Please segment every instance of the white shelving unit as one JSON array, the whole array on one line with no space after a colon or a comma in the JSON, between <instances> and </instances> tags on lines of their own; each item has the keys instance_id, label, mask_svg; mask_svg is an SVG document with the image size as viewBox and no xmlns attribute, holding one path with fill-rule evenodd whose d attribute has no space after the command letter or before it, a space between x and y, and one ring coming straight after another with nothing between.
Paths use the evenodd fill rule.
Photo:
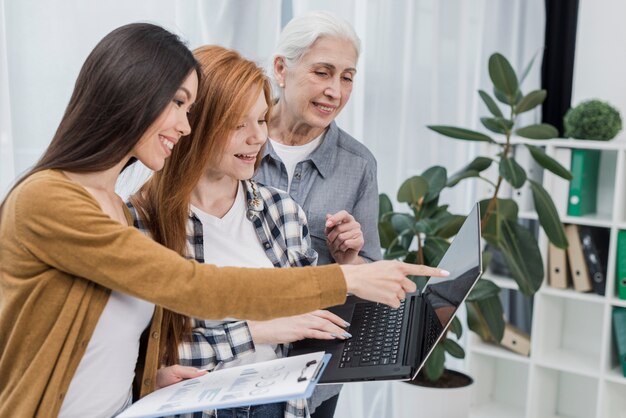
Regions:
<instances>
[{"instance_id":1,"label":"white shelving unit","mask_svg":"<svg viewBox=\"0 0 626 418\"><path fill-rule=\"evenodd\" d=\"M610 230L610 236L605 295L578 292L571 289L563 290L549 287L545 276L542 286L534 296L531 336L531 352L528 358L497 346L484 343L473 333L467 340L467 370L475 381L471 418L499 418L503 417L536 418L550 417L599 418L626 417L626 380L618 363L614 346L611 314L614 307L626 307L626 300L618 299L615 289L616 278L617 234L619 230L626 230L626 140L617 140L608 142L561 139L537 141L516 138L512 143L521 145L527 143L541 147L555 159L562 148L601 150L598 192L598 213L590 216L578 217L565 216L566 202L556 202L563 223L605 228ZM567 199L569 183L543 170L543 186L554 198ZM514 280L488 273L484 275L504 289L518 290ZM544 270L548 275L547 256L548 240L541 229L539 236L539 245L544 261ZM520 218L537 220L537 216L527 199L520 207ZM494 192L487 187L479 188L479 196L485 198ZM525 191L503 190L514 198ZM486 146L482 155L491 155L493 151Z\"/></svg>"}]
</instances>

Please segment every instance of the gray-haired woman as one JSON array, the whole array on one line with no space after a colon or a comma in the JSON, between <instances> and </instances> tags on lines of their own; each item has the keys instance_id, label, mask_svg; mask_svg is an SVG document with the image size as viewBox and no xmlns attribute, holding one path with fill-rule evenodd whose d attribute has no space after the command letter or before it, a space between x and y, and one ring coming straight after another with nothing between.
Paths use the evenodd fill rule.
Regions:
<instances>
[{"instance_id":1,"label":"gray-haired woman","mask_svg":"<svg viewBox=\"0 0 626 418\"><path fill-rule=\"evenodd\" d=\"M351 25L344 20L325 12L309 12L290 21L281 33L268 73L273 80L278 99L269 126L269 139L257 178L262 183L288 191L292 198L304 208L308 219L313 248L319 253L319 264L356 264L380 259L380 249L377 225L378 211L378 194L375 158L367 148L338 127L334 121L350 98L360 49L360 41ZM316 418L333 416L341 386L320 386L308 403Z\"/></svg>"}]
</instances>

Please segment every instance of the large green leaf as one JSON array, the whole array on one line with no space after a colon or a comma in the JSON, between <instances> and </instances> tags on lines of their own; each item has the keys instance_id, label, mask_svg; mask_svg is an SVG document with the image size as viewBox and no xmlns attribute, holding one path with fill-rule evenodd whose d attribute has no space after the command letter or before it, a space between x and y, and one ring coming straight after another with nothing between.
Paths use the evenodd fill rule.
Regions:
<instances>
[{"instance_id":1,"label":"large green leaf","mask_svg":"<svg viewBox=\"0 0 626 418\"><path fill-rule=\"evenodd\" d=\"M413 231L414 219L413 217L407 214L403 213L393 213L390 219L392 225L397 234L401 234L407 231Z\"/></svg>"},{"instance_id":2,"label":"large green leaf","mask_svg":"<svg viewBox=\"0 0 626 418\"><path fill-rule=\"evenodd\" d=\"M480 119L483 125L489 130L495 133L506 134L513 126L513 121L503 118L496 118L482 117Z\"/></svg>"},{"instance_id":3,"label":"large green leaf","mask_svg":"<svg viewBox=\"0 0 626 418\"><path fill-rule=\"evenodd\" d=\"M529 93L525 96L520 101L515 108L516 115L530 110L541 104L545 101L547 94L547 90L536 90Z\"/></svg>"},{"instance_id":4,"label":"large green leaf","mask_svg":"<svg viewBox=\"0 0 626 418\"><path fill-rule=\"evenodd\" d=\"M381 220L384 214L388 213L393 211L393 206L390 199L386 194L383 193L379 195L379 221Z\"/></svg>"},{"instance_id":5,"label":"large green leaf","mask_svg":"<svg viewBox=\"0 0 626 418\"><path fill-rule=\"evenodd\" d=\"M431 266L437 266L450 245L448 241L442 238L437 237L433 236L430 236L425 239L424 244L422 249L424 254L425 264Z\"/></svg>"},{"instance_id":6,"label":"large green leaf","mask_svg":"<svg viewBox=\"0 0 626 418\"><path fill-rule=\"evenodd\" d=\"M410 249L412 242L415 237L415 235L413 231L405 231L405 233L401 235L399 241L400 245L408 251Z\"/></svg>"},{"instance_id":7,"label":"large green leaf","mask_svg":"<svg viewBox=\"0 0 626 418\"><path fill-rule=\"evenodd\" d=\"M417 218L430 218L436 215L436 214L441 208L438 203L439 197L435 198L435 199L425 203L421 206L421 210L416 215ZM446 206L448 205L443 205Z\"/></svg>"},{"instance_id":8,"label":"large green leaf","mask_svg":"<svg viewBox=\"0 0 626 418\"><path fill-rule=\"evenodd\" d=\"M428 169L421 174L421 177L427 181L428 185L428 192L425 197L424 201L429 202L439 197L439 195L443 189L446 185L447 179L447 172L445 168L441 166L433 166Z\"/></svg>"},{"instance_id":9,"label":"large green leaf","mask_svg":"<svg viewBox=\"0 0 626 418\"><path fill-rule=\"evenodd\" d=\"M423 178L419 176L413 176L405 181L400 187L398 192L397 199L399 202L406 203L416 206L421 203L422 198L427 194L428 190L428 185L427 181Z\"/></svg>"},{"instance_id":10,"label":"large green leaf","mask_svg":"<svg viewBox=\"0 0 626 418\"><path fill-rule=\"evenodd\" d=\"M461 181L467 178L475 178L480 176L480 172L476 170L463 170L465 171L460 171L451 176L447 184L447 187L452 187L459 183Z\"/></svg>"},{"instance_id":11,"label":"large green leaf","mask_svg":"<svg viewBox=\"0 0 626 418\"><path fill-rule=\"evenodd\" d=\"M488 213L487 210L489 203L491 199L486 199L479 202L481 214L482 214L483 220L488 217L488 222L482 227L482 235L489 243L497 246L501 238L500 223L502 220L507 219L517 222L519 209L516 202L511 199L503 199L497 198L495 206Z\"/></svg>"},{"instance_id":12,"label":"large green leaf","mask_svg":"<svg viewBox=\"0 0 626 418\"><path fill-rule=\"evenodd\" d=\"M424 366L424 372L427 378L431 381L436 381L444 374L445 351L443 347L442 343L438 343L434 348L431 354L428 358Z\"/></svg>"},{"instance_id":13,"label":"large green leaf","mask_svg":"<svg viewBox=\"0 0 626 418\"><path fill-rule=\"evenodd\" d=\"M427 127L432 130L442 135L458 139L473 141L496 143L493 139L486 135L476 131L456 127L440 125L428 125Z\"/></svg>"},{"instance_id":14,"label":"large green leaf","mask_svg":"<svg viewBox=\"0 0 626 418\"><path fill-rule=\"evenodd\" d=\"M447 186L452 187L465 178L478 177L482 171L486 170L490 166L493 161L492 159L485 157L477 157L466 166L451 176L448 180Z\"/></svg>"},{"instance_id":15,"label":"large green leaf","mask_svg":"<svg viewBox=\"0 0 626 418\"><path fill-rule=\"evenodd\" d=\"M482 340L488 342L497 342L501 341L504 331L504 324L502 304L498 296L493 296L479 301L466 303L468 326L473 332L477 333Z\"/></svg>"},{"instance_id":16,"label":"large green leaf","mask_svg":"<svg viewBox=\"0 0 626 418\"><path fill-rule=\"evenodd\" d=\"M512 67L506 58L502 55L498 53L493 53L489 59L488 65L490 78L496 88L510 98L515 98L519 87L517 77Z\"/></svg>"},{"instance_id":17,"label":"large green leaf","mask_svg":"<svg viewBox=\"0 0 626 418\"><path fill-rule=\"evenodd\" d=\"M408 251L403 247L398 244L398 245L391 246L393 247L387 249L384 254L384 259L389 260L391 260L401 258L407 255Z\"/></svg>"},{"instance_id":18,"label":"large green leaf","mask_svg":"<svg viewBox=\"0 0 626 418\"><path fill-rule=\"evenodd\" d=\"M543 53L543 48L539 48L523 71L519 79L519 84L521 85L526 78L530 71L533 65L535 60L539 55Z\"/></svg>"},{"instance_id":19,"label":"large green leaf","mask_svg":"<svg viewBox=\"0 0 626 418\"><path fill-rule=\"evenodd\" d=\"M483 266L489 266L493 257L493 253L492 252L487 250L482 252L482 262Z\"/></svg>"},{"instance_id":20,"label":"large green leaf","mask_svg":"<svg viewBox=\"0 0 626 418\"><path fill-rule=\"evenodd\" d=\"M463 333L463 328L461 322L457 316L454 316L453 319L450 324L449 330L455 335L457 339L460 339Z\"/></svg>"},{"instance_id":21,"label":"large green leaf","mask_svg":"<svg viewBox=\"0 0 626 418\"><path fill-rule=\"evenodd\" d=\"M517 163L513 157L509 157L505 158L501 158L499 166L499 171L500 175L516 189L522 187L526 180L527 176L525 170Z\"/></svg>"},{"instance_id":22,"label":"large green leaf","mask_svg":"<svg viewBox=\"0 0 626 418\"><path fill-rule=\"evenodd\" d=\"M438 223L438 227L435 233L438 237L445 238L449 238L456 235L464 222L466 217L461 215L451 215Z\"/></svg>"},{"instance_id":23,"label":"large green leaf","mask_svg":"<svg viewBox=\"0 0 626 418\"><path fill-rule=\"evenodd\" d=\"M501 342L504 332L505 323L504 323L502 303L501 302L499 296L497 296L488 297L472 303L477 304L478 308L487 324L490 333L492 337L496 342Z\"/></svg>"},{"instance_id":24,"label":"large green leaf","mask_svg":"<svg viewBox=\"0 0 626 418\"><path fill-rule=\"evenodd\" d=\"M483 157L478 156L480 157L476 157L467 167L470 169L473 169L477 171L481 172L485 170L490 167L490 166L493 161L491 158Z\"/></svg>"},{"instance_id":25,"label":"large green leaf","mask_svg":"<svg viewBox=\"0 0 626 418\"><path fill-rule=\"evenodd\" d=\"M513 277L516 281L522 293L529 295L534 294L539 288L543 279L544 273L543 262L535 236L527 229L515 222L510 220L503 220L500 225L501 229L501 237L498 243L499 248L504 256Z\"/></svg>"},{"instance_id":26,"label":"large green leaf","mask_svg":"<svg viewBox=\"0 0 626 418\"><path fill-rule=\"evenodd\" d=\"M488 280L480 278L475 286L467 297L467 301L470 302L476 301L490 297L499 295L500 289L495 283Z\"/></svg>"},{"instance_id":27,"label":"large green leaf","mask_svg":"<svg viewBox=\"0 0 626 418\"><path fill-rule=\"evenodd\" d=\"M559 134L557 129L553 126L549 124L539 124L531 125L515 130L516 134L523 137L531 139L551 139L557 137Z\"/></svg>"},{"instance_id":28,"label":"large green leaf","mask_svg":"<svg viewBox=\"0 0 626 418\"><path fill-rule=\"evenodd\" d=\"M565 250L568 246L568 242L560 219L552 199L542 185L534 181L529 180L533 195L534 202L539 221L550 241L556 246Z\"/></svg>"},{"instance_id":29,"label":"large green leaf","mask_svg":"<svg viewBox=\"0 0 626 418\"><path fill-rule=\"evenodd\" d=\"M378 223L378 228L380 239L380 244L382 248L388 248L392 241L396 239L397 234L392 225L390 221L382 221Z\"/></svg>"},{"instance_id":30,"label":"large green leaf","mask_svg":"<svg viewBox=\"0 0 626 418\"><path fill-rule=\"evenodd\" d=\"M528 144L524 144L527 148L536 162L546 169L557 175L562 178L569 180L573 179L571 172L569 171L558 162L549 156L539 148L535 146Z\"/></svg>"},{"instance_id":31,"label":"large green leaf","mask_svg":"<svg viewBox=\"0 0 626 418\"><path fill-rule=\"evenodd\" d=\"M498 106L493 99L489 94L482 90L478 90L478 92L480 96L491 113L496 117L503 117L503 115L501 111Z\"/></svg>"},{"instance_id":32,"label":"large green leaf","mask_svg":"<svg viewBox=\"0 0 626 418\"><path fill-rule=\"evenodd\" d=\"M437 228L437 221L433 219L424 218L426 219L421 219L414 224L414 230L419 233L423 233L427 235L433 234Z\"/></svg>"},{"instance_id":33,"label":"large green leaf","mask_svg":"<svg viewBox=\"0 0 626 418\"><path fill-rule=\"evenodd\" d=\"M468 325L470 330L476 333L483 341L490 342L495 342L491 335L488 325L479 309L477 302L466 302L467 312L467 319Z\"/></svg>"},{"instance_id":34,"label":"large green leaf","mask_svg":"<svg viewBox=\"0 0 626 418\"><path fill-rule=\"evenodd\" d=\"M465 357L465 353L463 349L458 343L453 340L447 338L443 340L443 346L446 352L450 354L451 356L459 359L463 359Z\"/></svg>"},{"instance_id":35,"label":"large green leaf","mask_svg":"<svg viewBox=\"0 0 626 418\"><path fill-rule=\"evenodd\" d=\"M516 99L512 97L507 96L506 94L498 89L494 86L493 92L496 99L502 103L510 106L515 105L516 101Z\"/></svg>"}]
</instances>

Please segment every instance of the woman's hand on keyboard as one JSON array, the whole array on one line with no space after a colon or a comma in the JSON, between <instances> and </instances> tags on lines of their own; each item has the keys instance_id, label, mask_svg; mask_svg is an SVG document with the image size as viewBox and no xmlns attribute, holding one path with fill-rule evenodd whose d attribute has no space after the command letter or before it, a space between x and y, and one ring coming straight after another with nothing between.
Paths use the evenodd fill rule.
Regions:
<instances>
[{"instance_id":1,"label":"woman's hand on keyboard","mask_svg":"<svg viewBox=\"0 0 626 418\"><path fill-rule=\"evenodd\" d=\"M349 338L352 336L346 331L345 327L350 326L342 318L326 310L318 310L306 314L279 318L266 321L247 321L253 340L256 344L268 344L289 343L307 338L328 340Z\"/></svg>"}]
</instances>

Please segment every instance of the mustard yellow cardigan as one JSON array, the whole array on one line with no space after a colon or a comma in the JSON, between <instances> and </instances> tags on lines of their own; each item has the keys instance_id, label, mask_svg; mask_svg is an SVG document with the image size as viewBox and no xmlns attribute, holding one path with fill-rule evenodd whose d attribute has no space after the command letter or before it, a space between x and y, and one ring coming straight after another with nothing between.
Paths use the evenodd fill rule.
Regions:
<instances>
[{"instance_id":1,"label":"mustard yellow cardigan","mask_svg":"<svg viewBox=\"0 0 626 418\"><path fill-rule=\"evenodd\" d=\"M135 228L121 225L102 212L97 201L82 187L57 170L47 170L32 175L17 187L6 200L0 220L0 417L53 417L57 415L68 387L112 290L125 293L190 316L204 318L234 317L260 319L298 314L341 303L346 299L346 285L339 267L333 265L313 268L268 269L220 268L187 260L144 236ZM156 376L161 309L157 308L152 322L142 382L142 394L153 390Z\"/></svg>"}]
</instances>

